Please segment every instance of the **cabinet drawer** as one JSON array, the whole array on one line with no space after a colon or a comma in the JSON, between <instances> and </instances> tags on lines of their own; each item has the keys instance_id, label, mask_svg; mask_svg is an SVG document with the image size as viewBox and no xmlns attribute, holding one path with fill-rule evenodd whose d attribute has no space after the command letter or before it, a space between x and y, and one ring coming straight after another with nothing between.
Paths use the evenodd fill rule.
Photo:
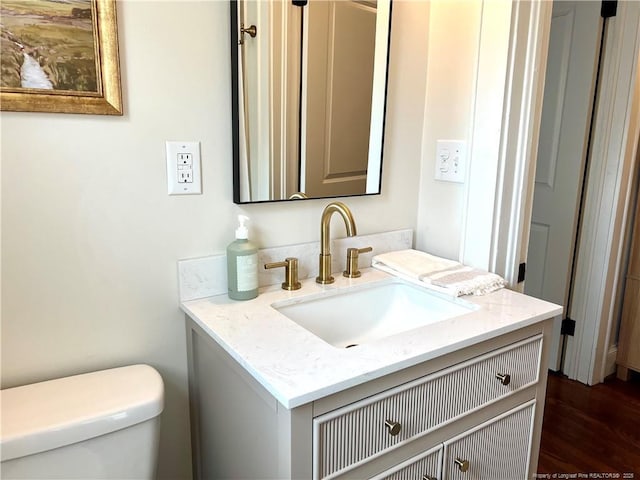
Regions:
<instances>
[{"instance_id":1,"label":"cabinet drawer","mask_svg":"<svg viewBox=\"0 0 640 480\"><path fill-rule=\"evenodd\" d=\"M528 475L532 430L534 415L535 401L531 401L517 408L503 414L449 441L444 444L443 478L451 480L480 479L507 480L526 480Z\"/></svg>"},{"instance_id":2,"label":"cabinet drawer","mask_svg":"<svg viewBox=\"0 0 640 480\"><path fill-rule=\"evenodd\" d=\"M538 379L542 340L541 334L459 364L315 418L313 422L314 438L314 479L330 478L370 459L491 403L536 383ZM502 380L496 377L500 375L509 375Z\"/></svg>"},{"instance_id":3,"label":"cabinet drawer","mask_svg":"<svg viewBox=\"0 0 640 480\"><path fill-rule=\"evenodd\" d=\"M412 458L372 478L371 480L421 480L425 478L441 479L441 470L443 446L439 446Z\"/></svg>"}]
</instances>

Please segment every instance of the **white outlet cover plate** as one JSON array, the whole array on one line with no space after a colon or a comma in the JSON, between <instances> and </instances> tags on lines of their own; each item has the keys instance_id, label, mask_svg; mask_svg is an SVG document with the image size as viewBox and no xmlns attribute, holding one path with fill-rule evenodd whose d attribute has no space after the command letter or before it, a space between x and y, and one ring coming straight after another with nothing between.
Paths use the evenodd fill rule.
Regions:
<instances>
[{"instance_id":1,"label":"white outlet cover plate","mask_svg":"<svg viewBox=\"0 0 640 480\"><path fill-rule=\"evenodd\" d=\"M175 195L202 194L201 175L200 142L166 141L166 148L167 174L168 195ZM180 154L191 154L191 182L179 182L179 167L185 168L179 165L178 159Z\"/></svg>"},{"instance_id":2,"label":"white outlet cover plate","mask_svg":"<svg viewBox=\"0 0 640 480\"><path fill-rule=\"evenodd\" d=\"M435 175L436 180L458 183L464 183L466 171L466 141L460 140L438 140L437 145Z\"/></svg>"}]
</instances>

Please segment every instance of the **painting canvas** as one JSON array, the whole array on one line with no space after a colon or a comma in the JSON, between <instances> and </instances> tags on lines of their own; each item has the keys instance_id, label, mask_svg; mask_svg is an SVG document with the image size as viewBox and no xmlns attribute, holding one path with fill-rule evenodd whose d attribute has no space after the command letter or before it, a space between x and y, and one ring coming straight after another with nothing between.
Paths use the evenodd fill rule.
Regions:
<instances>
[{"instance_id":1,"label":"painting canvas","mask_svg":"<svg viewBox=\"0 0 640 480\"><path fill-rule=\"evenodd\" d=\"M0 11L0 89L2 110L121 114L120 86L114 0L2 0Z\"/></svg>"}]
</instances>

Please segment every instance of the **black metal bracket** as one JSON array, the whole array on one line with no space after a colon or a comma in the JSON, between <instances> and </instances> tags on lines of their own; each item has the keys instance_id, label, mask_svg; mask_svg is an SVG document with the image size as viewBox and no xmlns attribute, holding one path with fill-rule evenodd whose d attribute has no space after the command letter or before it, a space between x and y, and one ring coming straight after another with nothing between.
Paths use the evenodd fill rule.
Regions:
<instances>
[{"instance_id":1,"label":"black metal bracket","mask_svg":"<svg viewBox=\"0 0 640 480\"><path fill-rule=\"evenodd\" d=\"M575 335L575 331L576 321L571 319L568 317L562 320L561 329L561 334L564 335L574 336Z\"/></svg>"},{"instance_id":2,"label":"black metal bracket","mask_svg":"<svg viewBox=\"0 0 640 480\"><path fill-rule=\"evenodd\" d=\"M526 263L520 263L519 265L518 272L517 283L521 283L525 280L526 270Z\"/></svg>"},{"instance_id":3,"label":"black metal bracket","mask_svg":"<svg viewBox=\"0 0 640 480\"><path fill-rule=\"evenodd\" d=\"M616 16L617 12L617 8L618 2L617 0L603 0L601 8L601 16L604 18L608 18Z\"/></svg>"}]
</instances>

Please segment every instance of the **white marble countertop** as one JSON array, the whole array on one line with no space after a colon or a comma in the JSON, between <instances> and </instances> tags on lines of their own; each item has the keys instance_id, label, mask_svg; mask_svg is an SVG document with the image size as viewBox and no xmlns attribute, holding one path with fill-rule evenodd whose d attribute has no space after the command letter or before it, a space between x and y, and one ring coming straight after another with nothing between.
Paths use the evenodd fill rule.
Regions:
<instances>
[{"instance_id":1,"label":"white marble countertop","mask_svg":"<svg viewBox=\"0 0 640 480\"><path fill-rule=\"evenodd\" d=\"M483 296L467 296L462 299L480 307L470 313L347 349L332 346L286 317L271 306L277 302L317 295L328 290L342 289L373 282L387 282L395 278L386 273L372 268L366 268L359 279L349 279L336 275L335 284L321 286L312 279L303 280L302 289L292 292L282 290L279 285L261 288L258 298L247 301L234 301L223 295L183 302L180 307L189 316L283 405L290 409L368 381L561 314L562 307L505 289Z\"/></svg>"}]
</instances>

